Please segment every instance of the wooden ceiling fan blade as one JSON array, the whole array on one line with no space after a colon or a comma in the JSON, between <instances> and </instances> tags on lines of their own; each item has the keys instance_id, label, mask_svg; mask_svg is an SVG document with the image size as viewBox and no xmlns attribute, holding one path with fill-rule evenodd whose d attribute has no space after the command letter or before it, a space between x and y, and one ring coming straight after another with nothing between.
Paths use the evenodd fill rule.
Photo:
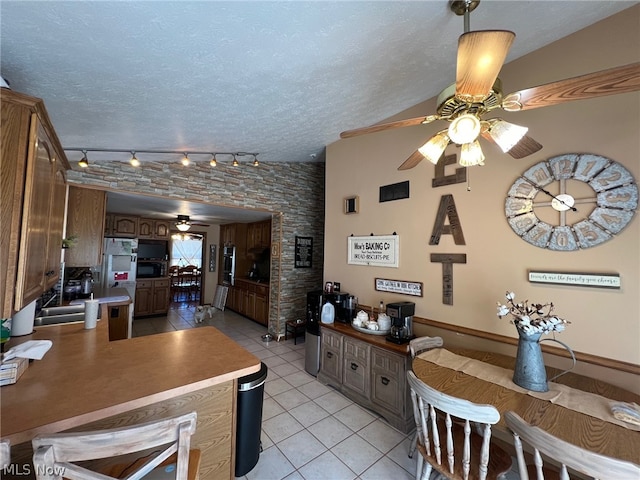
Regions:
<instances>
[{"instance_id":1,"label":"wooden ceiling fan blade","mask_svg":"<svg viewBox=\"0 0 640 480\"><path fill-rule=\"evenodd\" d=\"M507 111L519 111L555 105L571 101L632 92L640 90L640 62L566 79L518 91L505 96L502 103L502 108Z\"/></svg>"},{"instance_id":2,"label":"wooden ceiling fan blade","mask_svg":"<svg viewBox=\"0 0 640 480\"><path fill-rule=\"evenodd\" d=\"M424 158L424 157L420 152L416 150L409 158L398 167L398 170L406 170L411 169L418 165Z\"/></svg>"},{"instance_id":3,"label":"wooden ceiling fan blade","mask_svg":"<svg viewBox=\"0 0 640 480\"><path fill-rule=\"evenodd\" d=\"M516 159L524 158L542 149L543 146L530 136L525 135L518 143L507 152L510 156Z\"/></svg>"},{"instance_id":4,"label":"wooden ceiling fan blade","mask_svg":"<svg viewBox=\"0 0 640 480\"><path fill-rule=\"evenodd\" d=\"M526 135L507 152L512 158L519 159L524 158L542 149L544 147L530 136ZM498 146L495 141L488 132L484 131L481 135L484 139Z\"/></svg>"},{"instance_id":5,"label":"wooden ceiling fan blade","mask_svg":"<svg viewBox=\"0 0 640 480\"><path fill-rule=\"evenodd\" d=\"M340 133L340 138L345 139L365 134L374 133L386 130L429 123L440 118L436 115L425 116L419 117L387 123L374 125L351 130L344 131Z\"/></svg>"},{"instance_id":6,"label":"wooden ceiling fan blade","mask_svg":"<svg viewBox=\"0 0 640 480\"><path fill-rule=\"evenodd\" d=\"M515 36L514 32L502 30L494 30L490 31L471 31L460 36L458 44L456 79L456 97L467 102L481 102L487 97L493 86L502 67Z\"/></svg>"}]
</instances>

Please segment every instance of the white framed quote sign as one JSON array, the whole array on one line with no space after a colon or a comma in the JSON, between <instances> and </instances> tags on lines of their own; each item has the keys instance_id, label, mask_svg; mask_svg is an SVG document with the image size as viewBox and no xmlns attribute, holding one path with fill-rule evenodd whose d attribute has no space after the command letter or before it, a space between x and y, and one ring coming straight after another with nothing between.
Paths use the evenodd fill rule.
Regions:
<instances>
[{"instance_id":1,"label":"white framed quote sign","mask_svg":"<svg viewBox=\"0 0 640 480\"><path fill-rule=\"evenodd\" d=\"M348 264L388 267L393 267L397 268L399 265L399 235L393 235L375 236L352 236L348 237Z\"/></svg>"}]
</instances>

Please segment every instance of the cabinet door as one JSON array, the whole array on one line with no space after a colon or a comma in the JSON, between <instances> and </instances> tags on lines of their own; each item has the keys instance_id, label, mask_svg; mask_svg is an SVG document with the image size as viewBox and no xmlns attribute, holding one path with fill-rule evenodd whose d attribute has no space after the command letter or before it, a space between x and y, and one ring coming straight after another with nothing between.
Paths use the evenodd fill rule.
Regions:
<instances>
[{"instance_id":1,"label":"cabinet door","mask_svg":"<svg viewBox=\"0 0 640 480\"><path fill-rule=\"evenodd\" d=\"M144 238L148 239L153 238L154 234L154 229L153 220L141 218L138 224L138 238Z\"/></svg>"},{"instance_id":2,"label":"cabinet door","mask_svg":"<svg viewBox=\"0 0 640 480\"><path fill-rule=\"evenodd\" d=\"M49 235L48 235L51 194L52 190L53 153L49 137L35 114L32 114L24 199L19 257L15 298L15 310L20 310L29 303L39 297L45 291L45 269L49 268L47 256Z\"/></svg>"},{"instance_id":3,"label":"cabinet door","mask_svg":"<svg viewBox=\"0 0 640 480\"><path fill-rule=\"evenodd\" d=\"M64 171L57 160L53 163L52 182L52 195L50 203L49 224L48 231L47 264L45 271L45 289L50 289L58 282L60 275L60 271L62 256L62 242L64 226L64 220L66 193L66 180Z\"/></svg>"},{"instance_id":4,"label":"cabinet door","mask_svg":"<svg viewBox=\"0 0 640 480\"><path fill-rule=\"evenodd\" d=\"M112 231L112 235L115 236L128 237L133 238L137 237L138 233L139 218L137 217L126 216L114 214L113 218Z\"/></svg>"},{"instance_id":5,"label":"cabinet door","mask_svg":"<svg viewBox=\"0 0 640 480\"><path fill-rule=\"evenodd\" d=\"M371 383L371 400L382 407L402 414L405 395L405 358L377 348L372 348L371 357L372 368Z\"/></svg>"},{"instance_id":6,"label":"cabinet door","mask_svg":"<svg viewBox=\"0 0 640 480\"><path fill-rule=\"evenodd\" d=\"M169 239L170 235L170 222L162 220L156 220L154 223L154 238L159 239Z\"/></svg>"},{"instance_id":7,"label":"cabinet door","mask_svg":"<svg viewBox=\"0 0 640 480\"><path fill-rule=\"evenodd\" d=\"M320 368L323 374L336 382L335 386L339 386L342 382L342 335L335 334L325 329L321 329L321 363Z\"/></svg>"},{"instance_id":8,"label":"cabinet door","mask_svg":"<svg viewBox=\"0 0 640 480\"><path fill-rule=\"evenodd\" d=\"M153 288L153 313L166 313L169 307L170 293L170 289L169 280L162 279L164 280L155 280Z\"/></svg>"},{"instance_id":9,"label":"cabinet door","mask_svg":"<svg viewBox=\"0 0 640 480\"><path fill-rule=\"evenodd\" d=\"M67 228L67 237L72 236L77 237L76 244L65 250L65 265L69 267L78 267L99 265L102 259L103 237L106 202L106 192L98 190L70 186L68 197Z\"/></svg>"},{"instance_id":10,"label":"cabinet door","mask_svg":"<svg viewBox=\"0 0 640 480\"><path fill-rule=\"evenodd\" d=\"M269 220L261 223L261 246L264 247L269 247L271 242L271 220Z\"/></svg>"},{"instance_id":11,"label":"cabinet door","mask_svg":"<svg viewBox=\"0 0 640 480\"><path fill-rule=\"evenodd\" d=\"M153 288L152 281L146 280L142 281L137 281L134 306L134 316L140 316L149 315L152 313L153 295Z\"/></svg>"},{"instance_id":12,"label":"cabinet door","mask_svg":"<svg viewBox=\"0 0 640 480\"><path fill-rule=\"evenodd\" d=\"M268 325L269 314L268 307L268 297L264 295L256 294L255 301L255 320L262 324L266 326Z\"/></svg>"},{"instance_id":13,"label":"cabinet door","mask_svg":"<svg viewBox=\"0 0 640 480\"><path fill-rule=\"evenodd\" d=\"M366 343L345 337L343 341L343 386L365 397L369 398L369 380L370 376L369 357L370 346Z\"/></svg>"},{"instance_id":14,"label":"cabinet door","mask_svg":"<svg viewBox=\"0 0 640 480\"><path fill-rule=\"evenodd\" d=\"M108 237L112 236L114 215L112 214L107 213L105 216L104 233L104 237Z\"/></svg>"}]
</instances>

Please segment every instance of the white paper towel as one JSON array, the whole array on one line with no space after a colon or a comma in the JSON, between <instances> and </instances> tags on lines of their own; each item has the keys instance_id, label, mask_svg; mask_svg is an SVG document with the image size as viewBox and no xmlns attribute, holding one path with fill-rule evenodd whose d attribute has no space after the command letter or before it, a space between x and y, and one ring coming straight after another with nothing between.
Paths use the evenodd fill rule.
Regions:
<instances>
[{"instance_id":1,"label":"white paper towel","mask_svg":"<svg viewBox=\"0 0 640 480\"><path fill-rule=\"evenodd\" d=\"M41 360L46 352L52 347L52 340L30 340L32 341L27 341L10 349L4 354L3 361L9 360L13 358L25 358Z\"/></svg>"},{"instance_id":2,"label":"white paper towel","mask_svg":"<svg viewBox=\"0 0 640 480\"><path fill-rule=\"evenodd\" d=\"M85 301L85 318L84 329L92 329L96 327L98 314L99 304L99 299L91 299Z\"/></svg>"},{"instance_id":3,"label":"white paper towel","mask_svg":"<svg viewBox=\"0 0 640 480\"><path fill-rule=\"evenodd\" d=\"M22 336L31 334L33 330L35 314L36 300L35 300L29 304L12 317L11 326L11 336Z\"/></svg>"}]
</instances>

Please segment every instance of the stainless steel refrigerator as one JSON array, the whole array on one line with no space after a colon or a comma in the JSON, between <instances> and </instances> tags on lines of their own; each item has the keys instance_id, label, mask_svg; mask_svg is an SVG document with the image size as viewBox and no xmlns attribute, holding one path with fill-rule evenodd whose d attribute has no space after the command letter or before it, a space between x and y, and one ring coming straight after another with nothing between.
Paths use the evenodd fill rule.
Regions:
<instances>
[{"instance_id":1,"label":"stainless steel refrigerator","mask_svg":"<svg viewBox=\"0 0 640 480\"><path fill-rule=\"evenodd\" d=\"M223 269L223 283L227 285L234 285L235 283L236 253L236 246L223 246L223 263L222 267Z\"/></svg>"}]
</instances>

